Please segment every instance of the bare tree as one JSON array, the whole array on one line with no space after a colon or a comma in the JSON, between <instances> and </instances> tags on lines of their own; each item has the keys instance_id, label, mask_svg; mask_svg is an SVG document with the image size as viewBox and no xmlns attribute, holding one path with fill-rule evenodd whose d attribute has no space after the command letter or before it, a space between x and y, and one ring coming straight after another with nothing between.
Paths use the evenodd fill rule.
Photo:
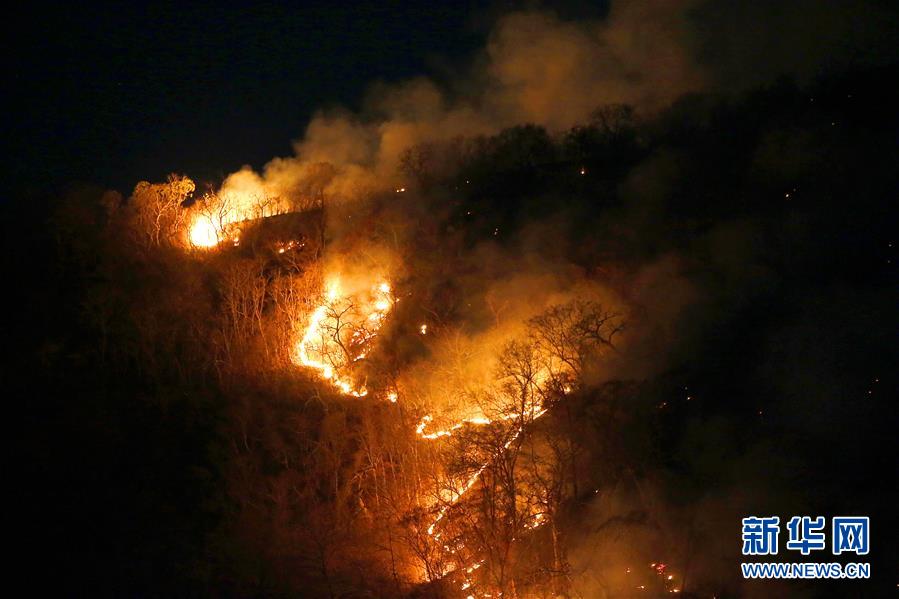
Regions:
<instances>
[{"instance_id":1,"label":"bare tree","mask_svg":"<svg viewBox=\"0 0 899 599\"><path fill-rule=\"evenodd\" d=\"M546 365L553 377L564 377L566 371L575 379L581 379L589 362L598 358L605 350L615 350L614 340L624 329L624 321L620 314L613 312L596 302L584 300L576 300L566 303L553 306L529 321L531 335L547 360Z\"/></svg>"},{"instance_id":2,"label":"bare tree","mask_svg":"<svg viewBox=\"0 0 899 599\"><path fill-rule=\"evenodd\" d=\"M250 359L253 338L258 337L265 344L264 311L268 286L268 280L264 273L264 263L259 260L244 260L229 263L221 273L220 285L221 301L221 322L218 339L220 343L221 357L227 367L232 368Z\"/></svg>"},{"instance_id":3,"label":"bare tree","mask_svg":"<svg viewBox=\"0 0 899 599\"><path fill-rule=\"evenodd\" d=\"M149 248L164 245L181 245L185 231L186 213L183 209L183 204L195 190L195 183L187 177L171 174L165 183L153 184L143 181L136 185L129 200L128 205L134 215L137 237L142 246Z\"/></svg>"}]
</instances>

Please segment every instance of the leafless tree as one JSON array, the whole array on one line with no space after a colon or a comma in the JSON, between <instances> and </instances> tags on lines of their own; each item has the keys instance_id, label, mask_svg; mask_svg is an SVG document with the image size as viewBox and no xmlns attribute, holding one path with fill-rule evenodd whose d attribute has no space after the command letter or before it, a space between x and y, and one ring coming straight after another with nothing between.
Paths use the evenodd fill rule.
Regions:
<instances>
[{"instance_id":1,"label":"leafless tree","mask_svg":"<svg viewBox=\"0 0 899 599\"><path fill-rule=\"evenodd\" d=\"M143 181L136 185L128 202L128 206L134 216L136 232L139 242L146 248L157 247L161 245L181 245L185 232L186 212L183 208L183 204L195 190L195 183L188 177L171 174L165 183L153 184Z\"/></svg>"},{"instance_id":2,"label":"leafless tree","mask_svg":"<svg viewBox=\"0 0 899 599\"><path fill-rule=\"evenodd\" d=\"M530 330L532 336L547 360L546 364L553 377L561 377L567 370L574 379L580 379L590 361L598 358L605 351L615 349L614 340L624 329L624 322L621 315L608 309L596 302L585 300L574 300L564 304L559 304L551 307L530 321Z\"/></svg>"}]
</instances>

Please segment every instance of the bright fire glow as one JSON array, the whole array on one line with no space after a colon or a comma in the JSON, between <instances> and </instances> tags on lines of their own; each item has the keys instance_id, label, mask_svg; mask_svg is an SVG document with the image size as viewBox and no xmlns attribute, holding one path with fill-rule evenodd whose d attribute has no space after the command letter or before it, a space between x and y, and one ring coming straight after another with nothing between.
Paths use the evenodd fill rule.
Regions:
<instances>
[{"instance_id":1,"label":"bright fire glow","mask_svg":"<svg viewBox=\"0 0 899 599\"><path fill-rule=\"evenodd\" d=\"M452 435L454 431L458 430L468 423L479 425L489 424L492 422L488 417L482 416L464 419L452 425L446 429L428 433L424 432L429 423L434 419L430 414L423 416L416 428L416 434L425 439L432 440Z\"/></svg>"},{"instance_id":2,"label":"bright fire glow","mask_svg":"<svg viewBox=\"0 0 899 599\"><path fill-rule=\"evenodd\" d=\"M321 303L312 311L302 337L295 346L295 362L315 370L321 378L345 395L359 397L369 395L366 386L354 384L349 368L368 354L372 340L378 333L386 317L396 301L389 282L376 283L366 291L350 293L344 291L338 278L334 277L327 282ZM512 421L514 428L503 446L507 450L524 431L525 426L546 414L548 410L536 398L520 412L514 410L489 416L482 413L455 421L444 428L434 430L428 429L435 418L430 414L424 415L415 427L415 432L421 439L432 441L452 436L455 432L467 426L481 426ZM485 461L466 477L449 481L440 491L436 514L427 529L427 534L437 542L442 535L435 530L449 512L477 482L491 462ZM534 529L546 524L548 515L538 509L530 514L526 528ZM395 389L385 393L385 399L396 404L399 396ZM540 385L550 376L547 372L539 372L534 384ZM482 564L482 560L463 570L469 575ZM466 576L461 590L468 590L474 582ZM444 546L447 551L456 554L460 547ZM566 395L573 390L568 384L561 390ZM418 332L425 334L428 326L422 324Z\"/></svg>"},{"instance_id":3,"label":"bright fire glow","mask_svg":"<svg viewBox=\"0 0 899 599\"><path fill-rule=\"evenodd\" d=\"M207 248L216 246L219 242L219 233L209 217L201 215L195 221L189 232L189 237L191 244L198 247Z\"/></svg>"},{"instance_id":4,"label":"bright fire glow","mask_svg":"<svg viewBox=\"0 0 899 599\"><path fill-rule=\"evenodd\" d=\"M383 282L373 287L368 293L346 294L342 291L339 278L334 278L327 285L323 301L311 314L303 336L295 347L295 361L304 366L317 370L322 378L344 394L356 397L364 397L369 393L364 385L356 386L346 371L350 365L365 358L372 340L377 334L394 301L389 283ZM396 402L396 393L388 394L390 401Z\"/></svg>"},{"instance_id":5,"label":"bright fire glow","mask_svg":"<svg viewBox=\"0 0 899 599\"><path fill-rule=\"evenodd\" d=\"M437 516L428 529L428 534L432 536L436 526L444 517L449 509L455 505L472 487L477 481L489 463L485 462L470 476L458 490L450 488L444 490L441 497L446 502L440 509ZM530 421L535 421L547 412L547 408L533 407ZM508 448L519 436L523 431L521 424L504 445L504 450ZM424 438L438 438L434 436L430 437L422 434L423 427L422 422L426 425L429 420L424 420L417 426L417 432ZM452 426L446 434L440 436L450 436L454 430L461 428L462 424ZM523 416L521 414L511 414L502 418L503 421ZM487 421L478 423L482 424L490 423L490 419L483 419ZM474 422L472 419L464 422Z\"/></svg>"},{"instance_id":6,"label":"bright fire glow","mask_svg":"<svg viewBox=\"0 0 899 599\"><path fill-rule=\"evenodd\" d=\"M200 248L213 248L228 240L236 240L239 233L239 223L250 220L282 214L291 211L290 205L282 198L273 195L256 176L242 171L231 176L224 182L221 190L217 193L209 193L203 196L192 209L192 214L187 233L188 240L192 246Z\"/></svg>"}]
</instances>

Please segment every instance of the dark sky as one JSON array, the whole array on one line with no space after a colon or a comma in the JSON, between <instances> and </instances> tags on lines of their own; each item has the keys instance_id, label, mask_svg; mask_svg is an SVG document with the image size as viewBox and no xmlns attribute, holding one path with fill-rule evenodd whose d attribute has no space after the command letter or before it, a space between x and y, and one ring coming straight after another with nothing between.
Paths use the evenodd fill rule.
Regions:
<instances>
[{"instance_id":1,"label":"dark sky","mask_svg":"<svg viewBox=\"0 0 899 599\"><path fill-rule=\"evenodd\" d=\"M139 178L157 179L174 170L199 178L217 179L247 163L258 167L274 156L291 154L290 141L300 137L314 109L335 104L357 106L369 84L379 79L389 81L441 70L442 66L468 60L483 43L488 7L474 1L404 3L310 2L287 5L206 1L186 3L71 3L67 7L40 5L10 24L17 51L8 57L12 63L5 76L13 99L6 136L13 188L41 189L80 179L126 190Z\"/></svg>"}]
</instances>

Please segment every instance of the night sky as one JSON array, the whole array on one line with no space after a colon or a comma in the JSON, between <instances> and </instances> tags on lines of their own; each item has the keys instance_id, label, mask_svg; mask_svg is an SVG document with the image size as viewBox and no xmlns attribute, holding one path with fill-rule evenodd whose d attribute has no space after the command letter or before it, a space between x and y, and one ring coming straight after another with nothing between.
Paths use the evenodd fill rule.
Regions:
<instances>
[{"instance_id":1,"label":"night sky","mask_svg":"<svg viewBox=\"0 0 899 599\"><path fill-rule=\"evenodd\" d=\"M308 2L292 4L221 2L163 3L91 3L74 7L31 6L10 27L18 49L5 76L13 94L8 133L14 188L40 189L74 181L88 181L126 190L141 178L157 179L172 171L187 172L199 179L219 179L246 163L258 167L277 155L290 154L290 141L300 137L314 110L336 104L356 108L366 88L376 80L390 81L454 68L454 62L470 56L483 42L489 11L481 2L371 4L367 2Z\"/></svg>"}]
</instances>

